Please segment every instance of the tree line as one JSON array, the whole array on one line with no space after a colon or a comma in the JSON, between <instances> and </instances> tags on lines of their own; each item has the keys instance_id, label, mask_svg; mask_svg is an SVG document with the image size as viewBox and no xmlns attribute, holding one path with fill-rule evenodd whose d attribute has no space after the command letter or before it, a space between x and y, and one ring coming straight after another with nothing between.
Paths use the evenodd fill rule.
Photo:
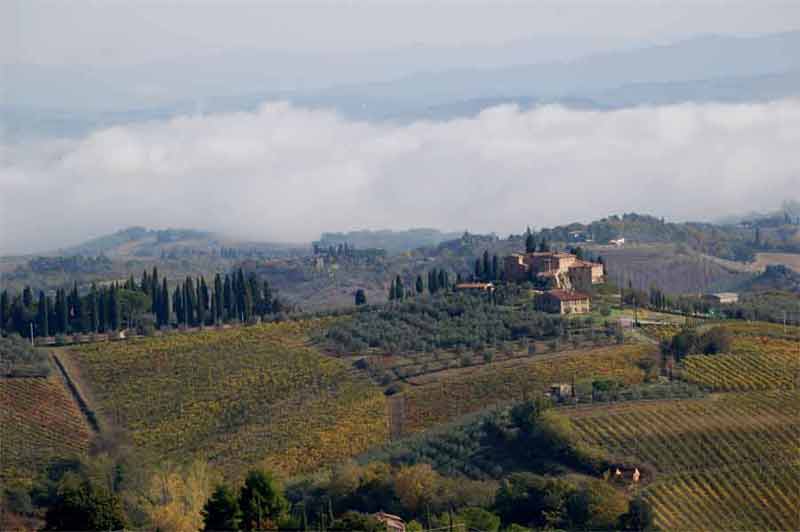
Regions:
<instances>
[{"instance_id":1,"label":"tree line","mask_svg":"<svg viewBox=\"0 0 800 532\"><path fill-rule=\"evenodd\" d=\"M76 282L70 290L61 288L55 291L54 297L40 290L37 299L29 286L15 296L4 289L0 295L0 329L5 334L17 333L23 336L45 337L78 333L104 333L128 328L152 325L159 327L212 325L227 322L249 322L258 316L262 318L285 310L285 306L275 294L266 280L260 283L254 273L247 275L240 269L232 274L216 274L210 286L202 275L194 279L190 276L176 284L171 292L166 277L160 277L156 267L150 272L144 271L138 283L132 276L124 282L116 282L99 286L94 282L86 294L80 295Z\"/></svg>"}]
</instances>

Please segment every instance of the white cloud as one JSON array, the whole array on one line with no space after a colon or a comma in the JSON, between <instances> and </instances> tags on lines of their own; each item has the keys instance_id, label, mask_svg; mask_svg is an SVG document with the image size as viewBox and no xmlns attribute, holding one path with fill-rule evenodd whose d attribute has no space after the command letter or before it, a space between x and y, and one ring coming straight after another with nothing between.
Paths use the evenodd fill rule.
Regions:
<instances>
[{"instance_id":1,"label":"white cloud","mask_svg":"<svg viewBox=\"0 0 800 532\"><path fill-rule=\"evenodd\" d=\"M633 210L676 218L706 219L742 210L776 208L784 199L800 199L800 100L745 105L696 104L597 112L549 106L524 111L512 106L494 107L474 117L442 122L420 122L404 126L349 121L332 112L303 109L283 103L266 103L256 112L187 117L99 130L80 140L0 146L1 249L5 252L57 247L130 225L206 228L253 239L307 241L327 230L420 226L502 232L519 231L527 224L542 226Z\"/></svg>"}]
</instances>

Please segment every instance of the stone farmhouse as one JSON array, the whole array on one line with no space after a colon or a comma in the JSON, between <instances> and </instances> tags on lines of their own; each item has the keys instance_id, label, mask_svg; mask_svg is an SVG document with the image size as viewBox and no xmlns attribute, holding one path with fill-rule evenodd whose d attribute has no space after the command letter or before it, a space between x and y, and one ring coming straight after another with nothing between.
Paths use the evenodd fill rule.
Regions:
<instances>
[{"instance_id":1,"label":"stone farmhouse","mask_svg":"<svg viewBox=\"0 0 800 532\"><path fill-rule=\"evenodd\" d=\"M592 285L602 283L604 279L604 269L603 264L581 260L573 254L561 252L532 252L527 254L515 253L504 258L504 269L506 280L513 281L539 280L545 282L550 288L569 290L589 291Z\"/></svg>"},{"instance_id":2,"label":"stone farmhouse","mask_svg":"<svg viewBox=\"0 0 800 532\"><path fill-rule=\"evenodd\" d=\"M581 314L590 312L590 296L580 292L572 291L568 291L561 289L554 289L543 293L537 297L536 301L539 308L543 311L551 313L566 314Z\"/></svg>"}]
</instances>

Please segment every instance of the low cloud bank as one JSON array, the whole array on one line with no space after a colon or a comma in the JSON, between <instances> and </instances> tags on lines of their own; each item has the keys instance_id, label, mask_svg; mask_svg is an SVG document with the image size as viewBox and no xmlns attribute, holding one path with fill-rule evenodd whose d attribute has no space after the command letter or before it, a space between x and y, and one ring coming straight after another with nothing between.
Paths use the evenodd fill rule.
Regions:
<instances>
[{"instance_id":1,"label":"low cloud bank","mask_svg":"<svg viewBox=\"0 0 800 532\"><path fill-rule=\"evenodd\" d=\"M725 214L777 207L783 200L800 198L800 99L750 105L690 104L597 112L547 106L524 111L514 106L493 107L473 117L443 122L420 122L405 126L348 121L333 112L300 108L284 103L266 103L255 112L193 116L99 130L79 140L0 146L0 251L7 253L55 248L130 225L204 228L244 238L283 241L309 241L322 231L423 226L454 230L520 232L526 225L543 226L631 211L645 212L676 219L708 219Z\"/></svg>"}]
</instances>

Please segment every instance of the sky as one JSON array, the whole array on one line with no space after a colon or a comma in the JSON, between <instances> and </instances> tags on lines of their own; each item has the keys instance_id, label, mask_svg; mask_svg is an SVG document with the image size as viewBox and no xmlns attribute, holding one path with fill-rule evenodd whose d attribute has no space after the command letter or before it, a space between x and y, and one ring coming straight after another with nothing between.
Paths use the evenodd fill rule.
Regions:
<instances>
[{"instance_id":1,"label":"sky","mask_svg":"<svg viewBox=\"0 0 800 532\"><path fill-rule=\"evenodd\" d=\"M0 62L69 66L78 64L101 65L137 64L211 54L226 50L279 50L303 53L348 53L419 46L437 47L486 46L538 38L567 36L576 41L598 47L669 42L699 34L739 34L769 33L796 29L800 23L800 2L789 0L625 0L470 1L420 0L391 1L381 0L322 1L160 0L4 0L0 5Z\"/></svg>"},{"instance_id":2,"label":"sky","mask_svg":"<svg viewBox=\"0 0 800 532\"><path fill-rule=\"evenodd\" d=\"M539 227L633 211L676 219L706 219L745 211L775 209L786 199L799 199L800 99L752 104L688 104L593 112L548 105L527 110L505 105L454 120L398 124L369 123L343 117L334 110L308 109L268 100L254 111L219 114L198 113L95 130L76 138L4 139L0 115L0 253L34 252L65 246L132 225L208 229L248 239L309 242L323 231L429 226L447 230L518 232L528 225ZM55 72L87 66L135 73L134 65L190 63L201 70L205 61L224 61L228 55L278 50L282 53L350 56L396 50L428 51L447 50L441 60L469 62L481 50L494 50L487 61L551 60L619 47L640 47L707 34L754 35L800 28L800 2L768 0L626 0L499 2L365 2L259 2L195 0L81 1L3 0L0 13L0 74L9 72L9 65L37 65ZM59 91L56 77L50 89L55 102Z\"/></svg>"}]
</instances>

